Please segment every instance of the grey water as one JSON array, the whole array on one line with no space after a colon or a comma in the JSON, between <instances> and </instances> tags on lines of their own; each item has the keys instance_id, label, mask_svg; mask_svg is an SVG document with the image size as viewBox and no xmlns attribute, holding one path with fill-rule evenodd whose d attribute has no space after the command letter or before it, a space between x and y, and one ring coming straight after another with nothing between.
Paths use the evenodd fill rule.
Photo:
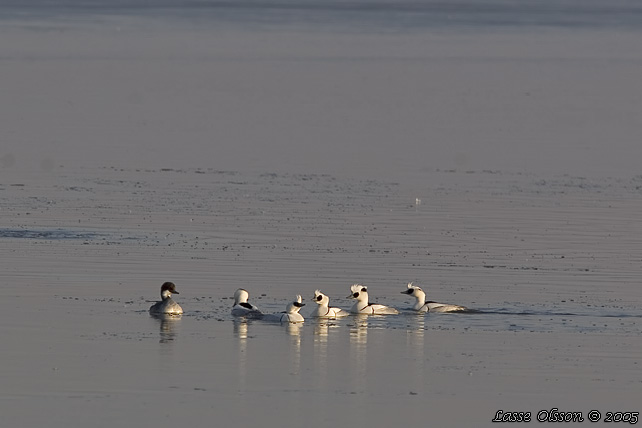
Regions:
<instances>
[{"instance_id":1,"label":"grey water","mask_svg":"<svg viewBox=\"0 0 642 428\"><path fill-rule=\"evenodd\" d=\"M0 415L9 426L257 425L274 426L376 426L416 424L446 427L489 426L497 410L538 412L547 409L587 412L638 412L642 384L639 378L640 330L641 191L639 113L642 109L640 5L626 1L324 1L40 1L0 1L0 75L6 83L0 102L0 338ZM368 285L372 300L401 309L401 315L305 321L302 326L234 319L229 313L235 288L248 288L252 301L266 312L281 312L296 293L304 296L304 317L312 310L314 289L328 293L334 306L350 308L349 286L356 282ZM428 298L471 308L463 314L413 314L403 290L411 280L428 291ZM167 280L176 282L184 316L164 320L147 313Z\"/></svg>"},{"instance_id":2,"label":"grey water","mask_svg":"<svg viewBox=\"0 0 642 428\"><path fill-rule=\"evenodd\" d=\"M195 170L63 169L46 180L5 188L0 195L3 221L9 226L0 237L4 263L2 311L3 354L1 402L4 418L19 427L42 423L60 427L72 421L93 426L148 423L164 426L185 423L235 424L239 417L249 424L284 425L293 408L309 426L350 423L357 426L423 422L427 415L439 426L488 425L498 409L522 409L535 412L555 406L585 413L596 408L637 410L639 337L642 327L638 284L639 236L630 233L638 213L635 181L558 179L506 174L434 171L425 177L439 186L424 187L417 206L413 187L379 180L346 179L330 175L268 174ZM235 288L249 289L252 301L267 313L282 311L295 293L304 295L304 316L310 313L314 288L329 293L333 305L348 309L352 303L345 297L353 281L368 284L372 300L401 309L401 315L358 317L320 321L308 318L301 326L232 318L229 313ZM409 280L421 284L433 299L469 306L470 314L414 314L402 292ZM181 294L174 296L186 311L181 317L153 318L147 312L164 280L175 281ZM50 194L55 203L34 205L34 195Z\"/></svg>"},{"instance_id":3,"label":"grey water","mask_svg":"<svg viewBox=\"0 0 642 428\"><path fill-rule=\"evenodd\" d=\"M3 17L53 17L67 15L106 15L165 16L175 19L187 18L194 22L205 22L230 21L238 24L251 23L269 25L320 26L345 26L354 29L368 29L404 31L453 27L508 27L523 28L528 26L578 28L608 28L612 27L638 29L642 23L642 8L635 2L623 0L605 2L597 0L585 1L523 0L518 2L505 0L468 1L408 0L400 1L378 0L327 1L307 0L258 0L224 1L157 0L152 1L58 0L35 0L20 2L4 0L1 4L5 12Z\"/></svg>"}]
</instances>

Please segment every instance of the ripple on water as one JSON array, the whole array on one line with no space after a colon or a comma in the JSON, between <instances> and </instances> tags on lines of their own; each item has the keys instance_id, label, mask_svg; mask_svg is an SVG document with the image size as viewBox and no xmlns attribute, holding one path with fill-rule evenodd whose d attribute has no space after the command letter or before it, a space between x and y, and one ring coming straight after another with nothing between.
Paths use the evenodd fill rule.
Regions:
<instances>
[{"instance_id":1,"label":"ripple on water","mask_svg":"<svg viewBox=\"0 0 642 428\"><path fill-rule=\"evenodd\" d=\"M71 240L76 239L85 240L94 239L105 235L100 233L68 229L12 229L2 228L0 231L0 238L23 239L52 240Z\"/></svg>"}]
</instances>

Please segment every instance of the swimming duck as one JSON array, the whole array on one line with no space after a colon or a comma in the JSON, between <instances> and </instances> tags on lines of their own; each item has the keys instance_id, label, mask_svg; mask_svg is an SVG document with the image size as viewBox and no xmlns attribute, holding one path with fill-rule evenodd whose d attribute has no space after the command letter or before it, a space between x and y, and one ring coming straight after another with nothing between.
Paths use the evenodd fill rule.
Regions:
<instances>
[{"instance_id":1,"label":"swimming duck","mask_svg":"<svg viewBox=\"0 0 642 428\"><path fill-rule=\"evenodd\" d=\"M425 301L426 293L419 287L412 284L414 283L408 283L407 290L401 292L402 294L406 294L415 297L415 303L412 309L419 312L459 312L469 310L466 307L452 304L447 304L431 301Z\"/></svg>"},{"instance_id":2,"label":"swimming duck","mask_svg":"<svg viewBox=\"0 0 642 428\"><path fill-rule=\"evenodd\" d=\"M289 303L286 308L286 311L281 314L279 321L283 323L285 322L294 323L304 322L304 317L298 311L305 305L302 301L301 295L297 295L294 301Z\"/></svg>"},{"instance_id":3,"label":"swimming duck","mask_svg":"<svg viewBox=\"0 0 642 428\"><path fill-rule=\"evenodd\" d=\"M151 306L149 310L150 314L162 314L179 315L183 313L182 307L171 298L172 293L180 294L176 289L175 284L171 282L164 282L161 287L161 296L162 300Z\"/></svg>"},{"instance_id":4,"label":"swimming duck","mask_svg":"<svg viewBox=\"0 0 642 428\"><path fill-rule=\"evenodd\" d=\"M378 314L382 315L389 314L398 314L399 312L394 308L379 304L370 304L369 301L367 288L364 286L359 284L355 284L351 286L352 293L346 297L358 300L351 308L350 312L354 314Z\"/></svg>"},{"instance_id":5,"label":"swimming duck","mask_svg":"<svg viewBox=\"0 0 642 428\"><path fill-rule=\"evenodd\" d=\"M263 315L261 311L254 305L248 302L249 296L249 292L244 289L240 288L235 291L234 297L234 304L230 313L234 316L259 317L259 318Z\"/></svg>"},{"instance_id":6,"label":"swimming duck","mask_svg":"<svg viewBox=\"0 0 642 428\"><path fill-rule=\"evenodd\" d=\"M348 311L339 308L333 307L329 307L329 297L318 290L315 290L313 300L318 305L311 314L311 317L330 318L344 317L349 315Z\"/></svg>"}]
</instances>

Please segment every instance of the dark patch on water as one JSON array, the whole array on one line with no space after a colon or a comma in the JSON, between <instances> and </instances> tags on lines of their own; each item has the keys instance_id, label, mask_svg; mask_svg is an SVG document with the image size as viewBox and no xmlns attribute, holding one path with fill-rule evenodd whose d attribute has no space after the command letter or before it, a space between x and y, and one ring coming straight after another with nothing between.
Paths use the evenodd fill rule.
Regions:
<instances>
[{"instance_id":1,"label":"dark patch on water","mask_svg":"<svg viewBox=\"0 0 642 428\"><path fill-rule=\"evenodd\" d=\"M72 239L89 240L104 236L103 234L85 231L76 231L65 229L40 230L30 229L12 229L0 228L0 238L27 239L50 240L65 240Z\"/></svg>"},{"instance_id":2,"label":"dark patch on water","mask_svg":"<svg viewBox=\"0 0 642 428\"><path fill-rule=\"evenodd\" d=\"M131 0L32 0L26 3L16 0L3 0L2 4L4 8L3 18L55 17L80 15L99 16L129 15L134 16L168 16L187 19L191 22L225 22L243 24L252 23L262 25L340 25L352 30L359 29L407 29L465 27L514 27L537 26L552 27L627 28L640 29L642 20L642 9L638 3L625 0L574 0L562 2L551 0L526 0L518 2L506 0L485 0L481 1L461 0L448 1L438 0L324 0L243 0L239 1L221 0L202 1L198 0L155 0L151 1Z\"/></svg>"}]
</instances>

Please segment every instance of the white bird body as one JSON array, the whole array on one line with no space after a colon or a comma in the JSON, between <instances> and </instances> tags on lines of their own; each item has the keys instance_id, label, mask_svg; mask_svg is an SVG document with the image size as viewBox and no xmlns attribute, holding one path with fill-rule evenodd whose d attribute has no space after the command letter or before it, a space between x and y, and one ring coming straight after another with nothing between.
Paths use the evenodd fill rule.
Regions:
<instances>
[{"instance_id":1,"label":"white bird body","mask_svg":"<svg viewBox=\"0 0 642 428\"><path fill-rule=\"evenodd\" d=\"M297 313L283 313L281 316L279 321L282 323L287 323L285 322L293 323L297 323L304 322L304 318L301 314Z\"/></svg>"},{"instance_id":2,"label":"white bird body","mask_svg":"<svg viewBox=\"0 0 642 428\"><path fill-rule=\"evenodd\" d=\"M367 288L365 286L358 284L351 285L352 294L348 297L358 300L351 308L350 312L354 314L373 314L378 315L399 314L398 310L391 307L379 304L370 304Z\"/></svg>"},{"instance_id":3,"label":"white bird body","mask_svg":"<svg viewBox=\"0 0 642 428\"><path fill-rule=\"evenodd\" d=\"M301 295L297 295L294 301L290 302L287 306L285 311L281 313L273 314L269 314L265 315L262 319L266 321L271 321L285 323L299 323L304 322L304 318L299 312L299 310L306 305L302 303L302 299Z\"/></svg>"},{"instance_id":4,"label":"white bird body","mask_svg":"<svg viewBox=\"0 0 642 428\"><path fill-rule=\"evenodd\" d=\"M442 303L431 301L425 301L426 296L425 292L419 287L415 286L411 283L408 283L407 290L400 293L413 296L416 299L412 309L419 312L455 312L468 311L468 308L458 305Z\"/></svg>"},{"instance_id":5,"label":"white bird body","mask_svg":"<svg viewBox=\"0 0 642 428\"><path fill-rule=\"evenodd\" d=\"M254 305L248 302L249 296L249 292L244 289L240 288L235 291L234 297L234 304L230 313L234 316L243 317L241 316L259 318L263 316L262 312Z\"/></svg>"},{"instance_id":6,"label":"white bird body","mask_svg":"<svg viewBox=\"0 0 642 428\"><path fill-rule=\"evenodd\" d=\"M161 287L161 296L162 300L158 302L151 306L149 310L150 314L158 315L160 314L177 315L181 315L183 311L180 305L174 301L171 297L172 293L180 294L175 288L175 284L171 282L165 282Z\"/></svg>"},{"instance_id":7,"label":"white bird body","mask_svg":"<svg viewBox=\"0 0 642 428\"><path fill-rule=\"evenodd\" d=\"M313 301L318 305L313 311L310 316L312 317L325 318L334 318L348 316L349 312L337 307L329 307L329 297L318 290L315 290Z\"/></svg>"}]
</instances>

